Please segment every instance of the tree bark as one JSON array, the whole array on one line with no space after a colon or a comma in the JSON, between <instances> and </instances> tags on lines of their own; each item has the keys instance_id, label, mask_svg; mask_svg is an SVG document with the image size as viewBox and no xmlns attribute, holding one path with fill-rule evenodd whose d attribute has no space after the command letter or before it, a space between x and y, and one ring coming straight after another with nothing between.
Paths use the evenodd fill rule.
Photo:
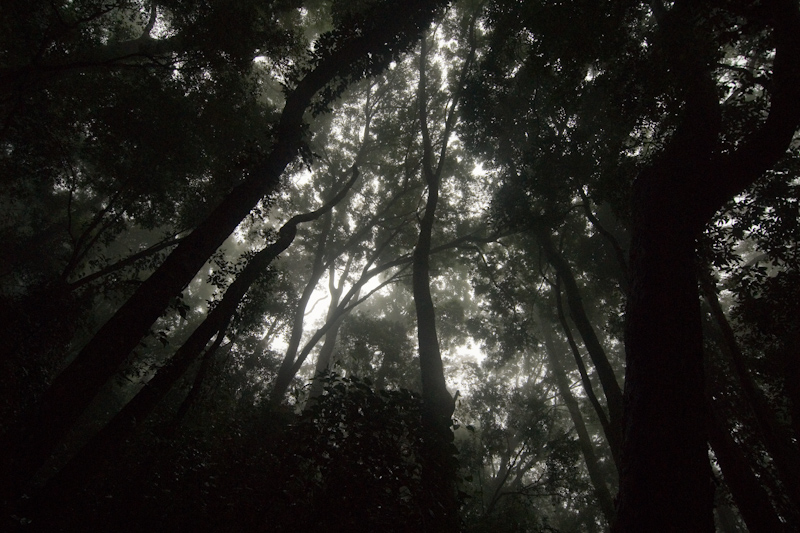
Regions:
<instances>
[{"instance_id":1,"label":"tree bark","mask_svg":"<svg viewBox=\"0 0 800 533\"><path fill-rule=\"evenodd\" d=\"M632 257L632 290L628 302L626 340L627 361L626 382L626 422L622 461L618 531L713 531L713 488L705 435L701 324L694 263L694 241L690 236L680 237L647 227L647 231L634 230Z\"/></svg>"},{"instance_id":2,"label":"tree bark","mask_svg":"<svg viewBox=\"0 0 800 533\"><path fill-rule=\"evenodd\" d=\"M733 152L725 153L719 150L720 115L717 88L710 75L710 66L701 63L702 49L689 37L693 17L684 17L685 5L677 3L663 34L670 43L671 70L680 74L686 93L683 121L661 156L637 177L632 192L632 243L630 252L631 286L626 316L626 337L625 426L620 487L614 532L665 531L713 532L713 489L707 453L701 320L695 260L695 242L710 217L739 191L753 183L786 152L800 118L800 89L800 26L796 1L779 1L771 4L776 48L773 91L769 115L764 124Z\"/></svg>"},{"instance_id":3,"label":"tree bark","mask_svg":"<svg viewBox=\"0 0 800 533\"><path fill-rule=\"evenodd\" d=\"M332 51L324 49L316 66L305 75L287 96L284 108L275 132L275 142L269 157L226 197L198 227L180 243L164 262L83 348L74 360L54 381L42 398L40 411L15 447L8 475L4 476L12 494L18 494L22 487L43 463L100 389L145 335L175 296L179 295L206 261L261 199L277 187L281 173L299 152L303 133L303 116L317 93L338 77L346 76L351 65L357 67L355 77L376 71L389 63L385 58L405 49L421 29L430 22L436 9L445 2L413 1L375 12L362 31L349 34Z\"/></svg>"}]
</instances>

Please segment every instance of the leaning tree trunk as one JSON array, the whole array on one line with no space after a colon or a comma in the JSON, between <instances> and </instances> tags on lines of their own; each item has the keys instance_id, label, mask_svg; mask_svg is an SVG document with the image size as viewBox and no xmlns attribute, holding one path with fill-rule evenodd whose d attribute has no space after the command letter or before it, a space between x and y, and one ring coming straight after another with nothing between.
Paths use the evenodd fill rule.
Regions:
<instances>
[{"instance_id":1,"label":"leaning tree trunk","mask_svg":"<svg viewBox=\"0 0 800 533\"><path fill-rule=\"evenodd\" d=\"M720 115L717 88L710 75L711 67L697 60L707 56L692 36L697 35L690 26L698 19L686 12L682 3L660 21L674 72L680 73L686 97L683 122L661 156L637 177L632 194L632 240L630 253L631 285L626 316L626 343L625 421L621 476L615 532L666 531L713 532L713 488L707 448L701 323L695 243L713 214L736 194L759 178L784 155L800 121L800 15L795 1L779 0L770 5L776 47L769 117L732 152L721 152L719 144Z\"/></svg>"},{"instance_id":2,"label":"leaning tree trunk","mask_svg":"<svg viewBox=\"0 0 800 533\"><path fill-rule=\"evenodd\" d=\"M556 248L549 231L545 226L535 225L533 231L541 248L548 262L556 271L559 281L563 282L570 316L580 334L591 360L595 367L605 397L609 415L609 420L606 436L610 446L616 462L621 448L622 438L623 412L623 399L622 392L611 364L585 310L579 288L571 267L564 257Z\"/></svg>"},{"instance_id":3,"label":"leaning tree trunk","mask_svg":"<svg viewBox=\"0 0 800 533\"><path fill-rule=\"evenodd\" d=\"M704 270L701 274L700 285L723 339L720 346L735 371L740 388L753 411L757 425L767 451L773 460L774 466L789 499L796 508L800 509L800 450L792 440L789 428L784 426L777 418L749 371L743 354L736 339L735 334L722 308L717 295L716 282L710 272Z\"/></svg>"},{"instance_id":4,"label":"leaning tree trunk","mask_svg":"<svg viewBox=\"0 0 800 533\"><path fill-rule=\"evenodd\" d=\"M334 81L376 72L389 63L388 58L404 50L431 20L437 8L445 3L414 0L394 7L374 10L356 32L350 28L336 32L331 50L323 50L318 62L287 95L285 106L275 130L275 143L268 158L228 195L196 229L180 243L164 262L83 348L72 363L57 377L43 396L38 414L16 444L13 455L4 465L4 491L10 496L19 492L52 452L101 388L113 375L169 304L193 278L206 261L264 196L277 187L280 175L297 154L302 144L303 116L317 93Z\"/></svg>"},{"instance_id":5,"label":"leaning tree trunk","mask_svg":"<svg viewBox=\"0 0 800 533\"><path fill-rule=\"evenodd\" d=\"M229 324L240 302L254 282L265 272L275 258L292 244L299 224L316 220L329 211L342 200L358 177L358 171L354 166L350 180L327 202L317 210L294 216L280 228L277 240L256 254L228 288L222 298L164 367L158 370L153 378L116 414L112 420L88 441L53 478L49 480L37 496L37 501L46 506L48 500L58 500L60 496L76 490L110 464L117 460L123 444L128 440L141 422L145 420L166 395L197 359L213 336L217 336L214 345L206 351L205 358L209 358L222 340Z\"/></svg>"},{"instance_id":6,"label":"leaning tree trunk","mask_svg":"<svg viewBox=\"0 0 800 533\"><path fill-rule=\"evenodd\" d=\"M724 426L714 407L713 403L710 399L707 406L708 412L707 418L709 442L716 458L723 477L730 491L734 501L750 533L780 533L787 530L781 522L770 501L769 496L761 483L751 470L748 459L735 442L728 428Z\"/></svg>"},{"instance_id":7,"label":"leaning tree trunk","mask_svg":"<svg viewBox=\"0 0 800 533\"><path fill-rule=\"evenodd\" d=\"M572 353L577 366L585 394L590 403L594 409L602 428L611 452L612 459L618 472L620 468L621 435L615 447L612 428L607 416L595 393L588 373L577 345L572 334L570 326L566 319L561 301L560 279L557 276L554 292L556 306L557 316L562 327L563 332Z\"/></svg>"},{"instance_id":8,"label":"leaning tree trunk","mask_svg":"<svg viewBox=\"0 0 800 533\"><path fill-rule=\"evenodd\" d=\"M608 523L612 523L614 515L614 504L603 474L598 462L591 439L583 419L579 404L572 393L569 380L554 343L549 326L541 323L541 313L537 311L536 316L545 346L545 351L549 360L552 375L558 390L567 408L576 430L579 443L598 503Z\"/></svg>"}]
</instances>

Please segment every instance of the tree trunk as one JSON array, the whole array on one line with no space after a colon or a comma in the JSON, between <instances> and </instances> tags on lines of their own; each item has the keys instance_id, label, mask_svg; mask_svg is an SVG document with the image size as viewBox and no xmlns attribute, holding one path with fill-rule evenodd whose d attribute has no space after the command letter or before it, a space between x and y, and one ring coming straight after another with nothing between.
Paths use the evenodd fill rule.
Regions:
<instances>
[{"instance_id":1,"label":"tree trunk","mask_svg":"<svg viewBox=\"0 0 800 533\"><path fill-rule=\"evenodd\" d=\"M435 311L430 290L430 262L431 239L436 207L438 202L442 163L447 144L447 134L443 140L442 153L437 170L433 166L433 150L428 128L426 74L427 48L427 36L423 35L420 55L418 100L423 147L423 173L428 190L424 214L420 222L419 236L413 253L412 274L412 284L417 321L419 354L422 388L422 422L424 438L422 462L422 481L428 502L430 513L422 512L426 531L439 532L458 532L459 526L456 474L457 462L454 455L453 435L451 429L454 400L447 390L436 327Z\"/></svg>"},{"instance_id":2,"label":"tree trunk","mask_svg":"<svg viewBox=\"0 0 800 533\"><path fill-rule=\"evenodd\" d=\"M187 394L181 403L174 417L166 425L164 432L167 436L173 436L178 429L187 415L200 400L204 386L207 384L209 373L213 367L220 346L225 337L227 329L227 324L225 329L221 329L218 333L213 343L210 345L201 358L199 366L192 381L192 385ZM227 346L229 352L233 342L231 339Z\"/></svg>"},{"instance_id":3,"label":"tree trunk","mask_svg":"<svg viewBox=\"0 0 800 533\"><path fill-rule=\"evenodd\" d=\"M578 286L570 266L553 244L551 236L546 228L536 226L534 232L548 261L556 271L565 288L570 315L583 340L588 353L594 364L606 398L612 425L621 423L622 415L622 392L613 369L585 311Z\"/></svg>"},{"instance_id":4,"label":"tree trunk","mask_svg":"<svg viewBox=\"0 0 800 533\"><path fill-rule=\"evenodd\" d=\"M117 460L125 442L130 439L141 422L145 420L176 383L188 370L205 345L197 348L190 338L167 365L159 370L153 378L97 433L89 439L67 463L34 494L33 504L41 510L47 510L50 505L58 505L62 499L68 499L70 494L83 488L93 479L101 475L106 468ZM228 323L228 318L216 332L220 343Z\"/></svg>"},{"instance_id":5,"label":"tree trunk","mask_svg":"<svg viewBox=\"0 0 800 533\"><path fill-rule=\"evenodd\" d=\"M394 276L383 282L373 289L365 297L359 297L361 289L369 280L381 273L398 266L407 265L410 261L407 257L403 257L389 261L372 269L368 269L381 253L380 248L363 269L359 279L342 298L332 320L329 320L312 335L298 355L294 359L293 363L288 363L284 360L286 365L285 376L280 382L276 381L273 385L273 390L271 394L271 400L275 406L280 404L294 376L298 373L309 354L317 344L338 322L341 318L362 302L368 298L376 291L393 282ZM391 236L387 244L395 237Z\"/></svg>"},{"instance_id":6,"label":"tree trunk","mask_svg":"<svg viewBox=\"0 0 800 533\"><path fill-rule=\"evenodd\" d=\"M537 319L544 342L553 378L560 394L569 412L576 430L580 446L594 490L598 503L608 523L612 523L614 515L614 504L598 462L591 439L585 425L578 403L572 394L566 372L561 362L548 325L541 323L541 313L537 313Z\"/></svg>"},{"instance_id":7,"label":"tree trunk","mask_svg":"<svg viewBox=\"0 0 800 533\"><path fill-rule=\"evenodd\" d=\"M332 264L329 270L329 292L331 300L326 317L326 322L335 320L335 322L325 336L325 340L319 352L315 367L314 380L311 385L307 406L310 406L312 401L323 393L323 383L318 378L331 370L339 330L344 318L344 314L336 318L339 302L344 286L345 280L351 266L353 256L349 255L348 261L337 285L335 282L335 269ZM358 300L358 294L354 297Z\"/></svg>"},{"instance_id":8,"label":"tree trunk","mask_svg":"<svg viewBox=\"0 0 800 533\"><path fill-rule=\"evenodd\" d=\"M730 433L729 429L725 427L715 412L713 404L709 400L708 407L708 424L709 442L713 450L725 481L728 486L738 509L750 533L779 533L786 530L785 526L780 521L771 503L768 494L750 468L748 460L738 447Z\"/></svg>"},{"instance_id":9,"label":"tree trunk","mask_svg":"<svg viewBox=\"0 0 800 533\"><path fill-rule=\"evenodd\" d=\"M720 533L744 533L740 527L737 518L730 507L724 503L720 503L715 509L716 522Z\"/></svg>"},{"instance_id":10,"label":"tree trunk","mask_svg":"<svg viewBox=\"0 0 800 533\"><path fill-rule=\"evenodd\" d=\"M766 399L748 370L744 356L736 340L735 334L719 302L716 290L716 284L711 274L704 270L701 279L702 290L723 338L722 349L731 362L743 392L753 410L758 427L767 451L772 458L779 477L786 491L788 498L796 508L800 509L800 451L792 441L788 428L783 427L768 404Z\"/></svg>"},{"instance_id":11,"label":"tree trunk","mask_svg":"<svg viewBox=\"0 0 800 533\"><path fill-rule=\"evenodd\" d=\"M671 70L679 75L685 91L684 119L660 157L637 177L632 190L632 241L630 253L631 285L626 316L626 343L625 420L622 466L615 532L664 531L713 532L713 488L707 454L701 320L695 261L695 242L714 213L744 188L750 185L785 154L800 119L800 19L796 2L783 0L770 4L776 48L770 113L764 124L731 153L719 150L720 115L717 88L703 59L707 57L692 27L697 18L679 3L667 15L656 13L667 47Z\"/></svg>"},{"instance_id":12,"label":"tree trunk","mask_svg":"<svg viewBox=\"0 0 800 533\"><path fill-rule=\"evenodd\" d=\"M221 341L233 315L247 291L278 255L289 247L296 236L297 226L301 223L315 220L332 209L347 193L359 175L354 167L352 177L334 197L315 211L294 216L281 227L276 241L256 254L228 288L223 297L184 343L165 367L161 368L137 395L103 428L92 438L49 483L44 493L54 495L56 490L69 491L81 486L78 480L91 478L105 465L115 461L123 443L130 438L139 423L145 420L178 380L184 375L202 352L215 333L217 338L213 346L209 348L204 358L208 360Z\"/></svg>"},{"instance_id":13,"label":"tree trunk","mask_svg":"<svg viewBox=\"0 0 800 533\"><path fill-rule=\"evenodd\" d=\"M663 227L634 228L631 262L632 270L632 290L628 302L626 340L627 361L626 384L626 422L621 471L618 531L662 531L713 532L713 489L705 434L701 320L694 261L694 240L689 236L672 235Z\"/></svg>"},{"instance_id":14,"label":"tree trunk","mask_svg":"<svg viewBox=\"0 0 800 533\"><path fill-rule=\"evenodd\" d=\"M270 396L270 405L277 407L282 402L296 372L293 369L303 333L306 308L315 289L325 270L324 258L326 250L326 245L331 226L331 216L325 218L325 224L319 236L310 274L298 303L294 315L291 334L287 348L273 384Z\"/></svg>"},{"instance_id":15,"label":"tree trunk","mask_svg":"<svg viewBox=\"0 0 800 533\"><path fill-rule=\"evenodd\" d=\"M566 294L570 317L581 335L585 346L594 365L605 396L609 414L609 420L607 437L614 456L618 457L622 441L623 407L623 399L622 392L613 369L590 321L585 311L577 282L568 263L556 248L548 229L535 224L533 230L548 262L556 271L559 280L563 282Z\"/></svg>"},{"instance_id":16,"label":"tree trunk","mask_svg":"<svg viewBox=\"0 0 800 533\"><path fill-rule=\"evenodd\" d=\"M612 458L619 473L620 466L620 457L622 441L621 437L621 433L617 434L616 438L605 412L594 392L593 387L580 353L572 334L570 326L567 321L563 311L563 307L561 302L560 279L557 277L554 293L556 305L557 315L577 366L585 393L589 401L592 405L594 409L602 428L611 452Z\"/></svg>"},{"instance_id":17,"label":"tree trunk","mask_svg":"<svg viewBox=\"0 0 800 533\"><path fill-rule=\"evenodd\" d=\"M387 56L394 56L407 47L432 18L435 10L445 2L424 2L416 0L373 12L360 32L340 33L340 44L331 50L324 50L316 66L305 75L288 95L275 135L276 141L267 160L230 193L194 231L181 242L165 261L97 333L70 364L54 381L42 398L40 411L16 447L10 474L5 477L12 493L17 493L43 463L99 390L116 371L173 299L178 296L206 261L262 198L277 187L280 175L297 154L302 142L304 114L315 95L334 79L377 71L388 63ZM356 74L348 74L351 67L356 67Z\"/></svg>"}]
</instances>

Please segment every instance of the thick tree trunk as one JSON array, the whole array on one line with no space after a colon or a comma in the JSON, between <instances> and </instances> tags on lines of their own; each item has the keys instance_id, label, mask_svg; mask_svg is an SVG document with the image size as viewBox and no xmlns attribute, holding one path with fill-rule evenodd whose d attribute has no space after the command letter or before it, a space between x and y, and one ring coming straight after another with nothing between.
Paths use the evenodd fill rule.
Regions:
<instances>
[{"instance_id":1,"label":"thick tree trunk","mask_svg":"<svg viewBox=\"0 0 800 533\"><path fill-rule=\"evenodd\" d=\"M707 57L691 28L697 17L687 10L687 4L676 4L669 14L656 13L671 60L670 68L681 76L686 97L683 122L660 157L635 180L632 196L632 241L630 253L631 286L626 317L626 344L625 421L620 490L614 532L664 531L713 532L713 490L707 454L701 320L695 261L696 239L715 212L742 189L750 185L785 154L800 119L800 18L796 1L782 0L770 4L776 46L770 114L761 127L731 152L721 152L719 145L720 112L717 88L702 58Z\"/></svg>"},{"instance_id":2,"label":"thick tree trunk","mask_svg":"<svg viewBox=\"0 0 800 533\"><path fill-rule=\"evenodd\" d=\"M628 302L626 340L627 361L626 384L626 422L616 532L656 531L714 532L712 471L708 459L705 430L701 319L694 259L694 240L691 235L674 235L670 228L669 213L658 213L642 227L634 228L631 259L632 289Z\"/></svg>"},{"instance_id":3,"label":"thick tree trunk","mask_svg":"<svg viewBox=\"0 0 800 533\"><path fill-rule=\"evenodd\" d=\"M50 524L49 520L54 519L58 522L58 512L70 512L62 508L64 502L69 502L72 495L82 490L95 479L102 478L105 471L119 459L125 443L131 439L141 424L170 391L175 383L183 377L202 350L192 343L187 343L184 350L178 352L170 363L159 371L104 427L84 444L80 449L52 478L48 479L43 487L33 493L32 504L39 519L44 520L46 524L35 524L40 529L44 526L56 527L58 523ZM217 338L204 357L212 357L218 345L222 340L229 321L225 321L217 334Z\"/></svg>"},{"instance_id":4,"label":"thick tree trunk","mask_svg":"<svg viewBox=\"0 0 800 533\"><path fill-rule=\"evenodd\" d=\"M615 532L662 531L713 532L713 483L707 448L701 318L695 259L695 241L712 211L706 215L693 193L697 183L702 183L710 170L709 161L716 148L719 115L715 84L701 65L681 66L697 73L688 90L684 122L659 160L639 174L632 190L632 237L629 263L631 287L627 303L625 341L627 360L625 386L625 421L620 484Z\"/></svg>"}]
</instances>

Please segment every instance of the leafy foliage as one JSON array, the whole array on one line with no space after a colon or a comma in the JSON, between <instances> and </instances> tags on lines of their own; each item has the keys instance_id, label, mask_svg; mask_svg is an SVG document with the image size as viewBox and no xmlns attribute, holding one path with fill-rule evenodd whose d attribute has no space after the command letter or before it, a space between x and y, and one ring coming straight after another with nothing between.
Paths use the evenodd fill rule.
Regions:
<instances>
[{"instance_id":1,"label":"leafy foliage","mask_svg":"<svg viewBox=\"0 0 800 533\"><path fill-rule=\"evenodd\" d=\"M466 531L602 531L607 517L597 507L586 450L593 451L612 491L618 482L603 418L610 409L585 333L571 308L581 307L614 379L621 382L633 189L640 172L674 155L669 148L687 118L693 82L683 65L700 65L712 79L721 117L714 153L722 157L742 147L767 116L776 94L773 31L767 3L632 2L465 0L439 11L429 28L427 2L347 1L9 0L0 13L0 312L0 427L25 426L42 393L82 346L232 190L260 171L280 135L279 111L313 70L372 34L376 51L330 68L335 74L298 115L301 157L289 165L280 191L262 200L170 305L107 386L64 447L73 450L157 374L218 304L255 254L283 236L277 229L295 214L313 212L355 174L353 186L326 216L295 228L297 241L255 279L235 309L148 417L136 420L118 462L109 449L110 470L92 473L78 489L34 508L3 501L2 519L29 530L210 531L421 531L441 506L422 486L425 455L439 444L423 433L420 373L408 271L430 189L421 173L426 149L420 123L418 34L427 33L426 132L442 170L429 270L437 330L449 392L459 390L453 435L459 453L462 527ZM800 436L800 380L798 314L800 211L797 155L792 153L727 205L706 228L697 262L708 267L724 320L704 307L709 402L768 498L768 509L791 527L797 526L797 504L752 401L741 389L748 376L791 451ZM288 382L298 387L291 409L273 394L293 337L298 343ZM544 332L562 357L576 409L553 383ZM738 502L717 460L719 516ZM336 373L315 377L319 396L306 381L327 365L321 354L330 347ZM400 19L414 22L406 33L382 32ZM587 437L576 431L575 411L586 419ZM725 320L734 332L732 341L719 332ZM565 290L565 273L575 282L572 295ZM450 443L440 456L455 460ZM692 45L675 51L671 40ZM742 363L729 356L738 347Z\"/></svg>"}]
</instances>

